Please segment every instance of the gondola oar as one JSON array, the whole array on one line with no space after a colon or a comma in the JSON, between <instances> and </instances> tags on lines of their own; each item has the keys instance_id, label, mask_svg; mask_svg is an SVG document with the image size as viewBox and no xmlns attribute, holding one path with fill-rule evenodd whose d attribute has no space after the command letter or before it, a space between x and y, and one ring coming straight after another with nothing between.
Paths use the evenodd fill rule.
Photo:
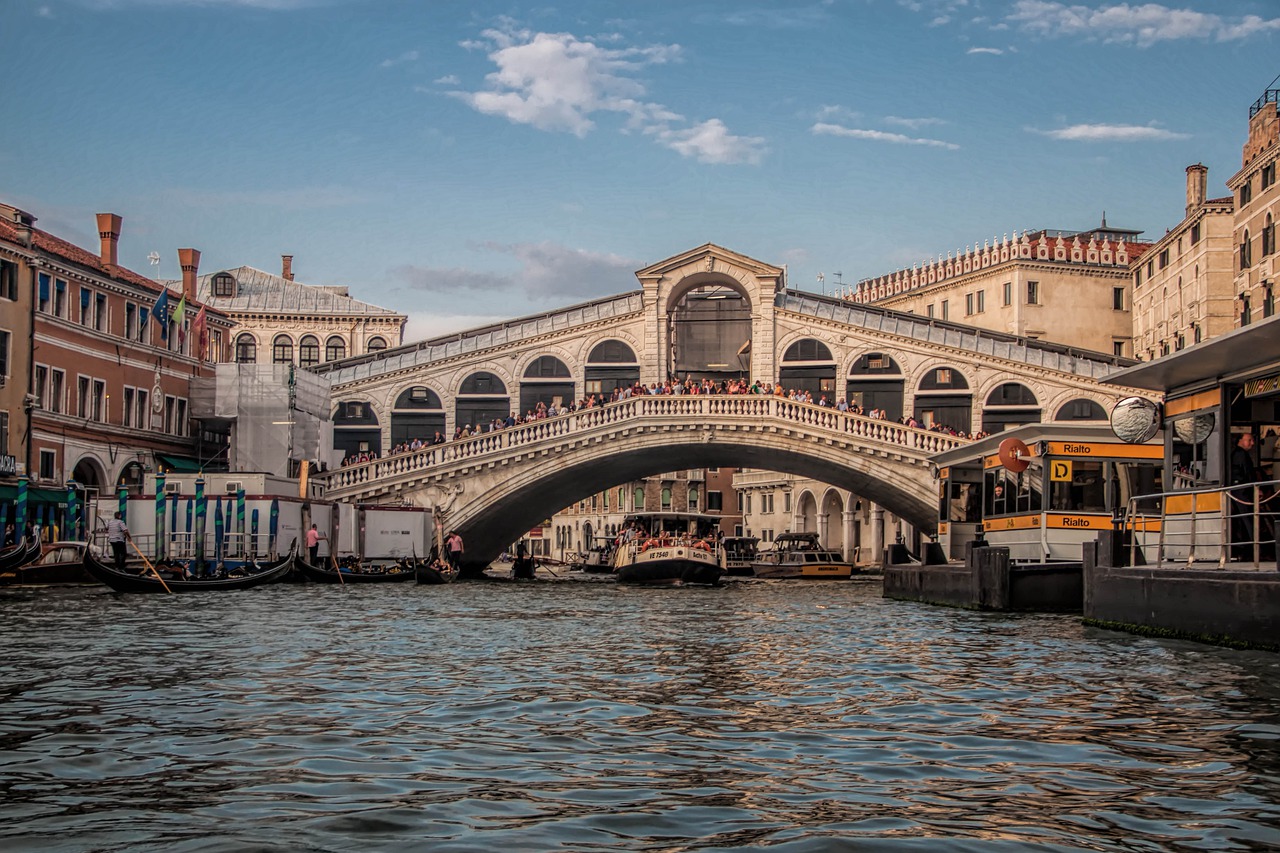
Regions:
<instances>
[{"instance_id":1,"label":"gondola oar","mask_svg":"<svg viewBox=\"0 0 1280 853\"><path fill-rule=\"evenodd\" d=\"M141 551L131 537L129 540L135 551L142 560L144 564L152 573L161 584L167 593L173 594L171 590L160 574Z\"/></svg>"},{"instance_id":2,"label":"gondola oar","mask_svg":"<svg viewBox=\"0 0 1280 853\"><path fill-rule=\"evenodd\" d=\"M345 586L345 581L340 567L337 563L334 555L331 550L330 556L331 562L338 575L340 581L340 585Z\"/></svg>"}]
</instances>

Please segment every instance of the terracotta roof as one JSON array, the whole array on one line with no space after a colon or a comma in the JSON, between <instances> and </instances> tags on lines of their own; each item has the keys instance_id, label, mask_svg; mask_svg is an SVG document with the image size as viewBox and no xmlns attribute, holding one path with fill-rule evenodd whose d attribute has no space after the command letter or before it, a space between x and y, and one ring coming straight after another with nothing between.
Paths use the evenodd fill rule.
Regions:
<instances>
[{"instance_id":1,"label":"terracotta roof","mask_svg":"<svg viewBox=\"0 0 1280 853\"><path fill-rule=\"evenodd\" d=\"M227 312L278 314L323 314L341 316L364 316L407 320L407 315L385 308L360 301L349 296L346 287L308 285L247 266L197 276L197 296ZM212 296L212 279L225 271L236 279L236 295L232 297Z\"/></svg>"},{"instance_id":2,"label":"terracotta roof","mask_svg":"<svg viewBox=\"0 0 1280 853\"><path fill-rule=\"evenodd\" d=\"M37 228L31 228L34 248L45 254L89 270L102 277L136 286L158 296L162 288L168 288L168 283L158 282L118 265L108 265L103 263L100 256ZM14 223L0 219L0 239L21 243L18 232ZM210 313L226 316L213 305L209 305ZM198 311L201 302L193 302L191 308ZM180 280L176 291L181 292Z\"/></svg>"}]
</instances>

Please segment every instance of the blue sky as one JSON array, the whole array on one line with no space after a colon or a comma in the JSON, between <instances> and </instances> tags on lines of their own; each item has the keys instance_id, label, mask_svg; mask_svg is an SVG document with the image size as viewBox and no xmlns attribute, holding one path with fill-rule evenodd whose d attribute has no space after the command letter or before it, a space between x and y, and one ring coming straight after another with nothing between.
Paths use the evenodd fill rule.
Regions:
<instances>
[{"instance_id":1,"label":"blue sky","mask_svg":"<svg viewBox=\"0 0 1280 853\"><path fill-rule=\"evenodd\" d=\"M348 285L355 297L411 314L410 340L635 289L634 270L710 241L787 269L792 288L831 289L1027 228L1085 229L1101 221L1159 236L1183 217L1186 165L1204 162L1214 197L1239 167L1249 106L1280 74L1280 4L1272 0L1188 0L1175 4L1037 0L820 0L816 2L572 2L565 5L411 0L5 0L0 5L6 132L0 136L0 199L34 213L44 229L96 250L95 212L122 214L121 263L143 273L176 279L178 247L199 248L202 273L245 264L278 273L281 254L292 254L299 282Z\"/></svg>"}]
</instances>

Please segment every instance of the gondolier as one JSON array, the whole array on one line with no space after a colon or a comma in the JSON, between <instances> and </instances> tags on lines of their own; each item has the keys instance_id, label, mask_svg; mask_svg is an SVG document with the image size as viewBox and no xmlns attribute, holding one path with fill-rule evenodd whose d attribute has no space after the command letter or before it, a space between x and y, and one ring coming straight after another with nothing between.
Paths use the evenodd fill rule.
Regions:
<instances>
[{"instance_id":1,"label":"gondolier","mask_svg":"<svg viewBox=\"0 0 1280 853\"><path fill-rule=\"evenodd\" d=\"M327 540L327 536L323 533L317 530L317 526L314 522L306 534L306 543L308 550L310 565L317 565L319 542L322 540Z\"/></svg>"},{"instance_id":2,"label":"gondolier","mask_svg":"<svg viewBox=\"0 0 1280 853\"><path fill-rule=\"evenodd\" d=\"M131 534L119 511L116 511L112 519L107 522L106 529L106 538L111 548L116 569L121 571L125 570L127 553L126 543L131 540Z\"/></svg>"}]
</instances>

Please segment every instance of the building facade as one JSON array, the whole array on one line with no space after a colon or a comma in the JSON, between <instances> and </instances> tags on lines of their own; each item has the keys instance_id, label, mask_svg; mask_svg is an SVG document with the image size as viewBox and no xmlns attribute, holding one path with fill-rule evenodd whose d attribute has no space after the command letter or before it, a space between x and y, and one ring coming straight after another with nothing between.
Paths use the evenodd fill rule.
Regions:
<instances>
[{"instance_id":1,"label":"building facade","mask_svg":"<svg viewBox=\"0 0 1280 853\"><path fill-rule=\"evenodd\" d=\"M861 282L844 297L849 300L1029 338L1047 340L1118 356L1132 356L1129 269L1130 259L1148 247L1136 239L1142 232L1109 227L1104 219L1100 227L1082 232L1044 231L1017 233L926 263Z\"/></svg>"},{"instance_id":2,"label":"building facade","mask_svg":"<svg viewBox=\"0 0 1280 853\"><path fill-rule=\"evenodd\" d=\"M1247 140L1243 147L1241 169L1226 182L1235 199L1233 233L1235 250L1234 289L1236 325L1241 326L1275 314L1275 277L1278 265L1276 261L1276 221L1280 216L1280 192L1276 179L1277 160L1280 155L1280 114L1277 103L1280 98L1280 89L1268 89L1250 108Z\"/></svg>"},{"instance_id":3,"label":"building facade","mask_svg":"<svg viewBox=\"0 0 1280 853\"><path fill-rule=\"evenodd\" d=\"M1236 325L1232 302L1232 259L1234 207L1233 197L1207 199L1207 167L1197 163L1186 169L1186 204L1184 220L1132 261L1134 356L1147 361L1228 331Z\"/></svg>"},{"instance_id":4,"label":"building facade","mask_svg":"<svg viewBox=\"0 0 1280 853\"><path fill-rule=\"evenodd\" d=\"M293 364L305 368L402 345L406 315L353 299L345 286L315 286L294 281L293 256L283 255L281 274L275 275L247 266L201 275L196 286L199 297L226 314L236 325L232 346L233 360L245 364Z\"/></svg>"},{"instance_id":5,"label":"building facade","mask_svg":"<svg viewBox=\"0 0 1280 853\"><path fill-rule=\"evenodd\" d=\"M179 250L184 288L173 291L118 264L117 251L122 219L111 213L97 215L101 247L97 255L35 227L35 216L0 204L0 257L4 262L4 326L8 356L3 402L7 433L6 455L14 458L0 473L0 502L11 497L3 487L24 476L47 503L49 493L66 495L69 482L99 493L112 493L120 483L133 490L140 489L146 472L184 466L216 465L225 448L205 445L189 414L190 384L194 378L211 375L213 363L226 358L231 323L219 311L203 310L193 291L200 253L192 249Z\"/></svg>"}]
</instances>

